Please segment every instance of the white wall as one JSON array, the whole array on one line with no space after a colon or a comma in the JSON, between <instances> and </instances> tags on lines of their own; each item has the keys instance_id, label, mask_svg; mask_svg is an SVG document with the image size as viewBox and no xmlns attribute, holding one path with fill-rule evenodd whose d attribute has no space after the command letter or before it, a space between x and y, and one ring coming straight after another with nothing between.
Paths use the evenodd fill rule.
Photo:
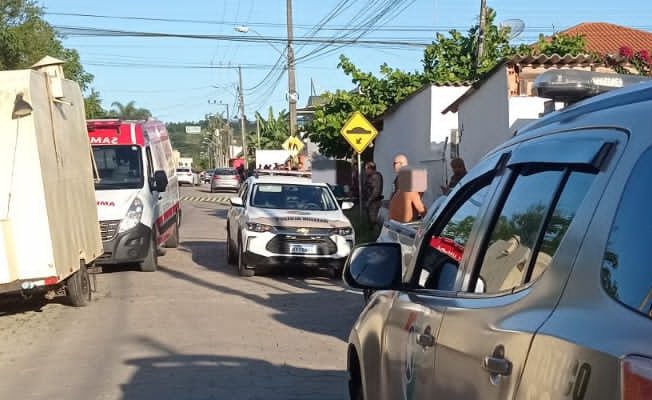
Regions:
<instances>
[{"instance_id":1,"label":"white wall","mask_svg":"<svg viewBox=\"0 0 652 400\"><path fill-rule=\"evenodd\" d=\"M458 117L461 135L460 150L460 156L465 162L467 169L471 168L489 151L511 137L509 129L509 118L507 94L507 76L506 69L502 69L491 77L470 96L461 103L458 110Z\"/></svg>"},{"instance_id":2,"label":"white wall","mask_svg":"<svg viewBox=\"0 0 652 400\"><path fill-rule=\"evenodd\" d=\"M451 129L457 129L457 116L453 114L441 114L442 110L466 91L468 87L445 87L431 86L400 105L398 109L386 116L384 120L384 128L380 133L374 144L374 159L380 172L384 178L384 195L387 200L391 193L394 176L392 161L394 156L398 153L404 153L407 157L411 166L424 168L428 170L429 189L423 200L427 202L441 194L439 187L443 182L444 167L448 161L442 161L443 147L443 142L450 134Z\"/></svg>"},{"instance_id":3,"label":"white wall","mask_svg":"<svg viewBox=\"0 0 652 400\"><path fill-rule=\"evenodd\" d=\"M529 123L540 118L541 115L544 111L544 103L550 99L540 98L542 97L534 97L519 96L515 97L510 97L508 101L509 103L509 126L512 133L518 129L523 127Z\"/></svg>"}]
</instances>

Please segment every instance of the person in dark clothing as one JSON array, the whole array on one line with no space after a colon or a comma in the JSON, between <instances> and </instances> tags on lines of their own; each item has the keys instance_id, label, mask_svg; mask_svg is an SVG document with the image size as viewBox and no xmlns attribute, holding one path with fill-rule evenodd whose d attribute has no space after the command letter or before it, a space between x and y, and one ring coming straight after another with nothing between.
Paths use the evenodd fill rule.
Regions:
<instances>
[{"instance_id":1,"label":"person in dark clothing","mask_svg":"<svg viewBox=\"0 0 652 400\"><path fill-rule=\"evenodd\" d=\"M379 232L378 219L378 213L382 203L383 195L383 177L376 169L376 164L370 161L365 164L365 173L367 178L365 182L364 189L363 204L367 211L368 222L372 231L376 236Z\"/></svg>"},{"instance_id":2,"label":"person in dark clothing","mask_svg":"<svg viewBox=\"0 0 652 400\"><path fill-rule=\"evenodd\" d=\"M444 195L450 194L450 192L459 182L466 174L467 172L464 161L460 158L453 158L450 163L453 174L449 180L446 186L441 186L442 191Z\"/></svg>"},{"instance_id":3,"label":"person in dark clothing","mask_svg":"<svg viewBox=\"0 0 652 400\"><path fill-rule=\"evenodd\" d=\"M393 163L393 168L395 175L395 177L393 182L392 193L390 197L390 201L398 190L398 173L401 168L408 166L408 159L404 154L400 153L394 156Z\"/></svg>"}]
</instances>

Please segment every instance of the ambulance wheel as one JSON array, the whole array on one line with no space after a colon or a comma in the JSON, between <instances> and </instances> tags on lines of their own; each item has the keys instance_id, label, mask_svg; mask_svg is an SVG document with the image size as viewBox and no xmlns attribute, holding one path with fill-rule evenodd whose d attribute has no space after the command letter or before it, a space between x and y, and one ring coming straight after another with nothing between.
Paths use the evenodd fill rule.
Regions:
<instances>
[{"instance_id":1,"label":"ambulance wheel","mask_svg":"<svg viewBox=\"0 0 652 400\"><path fill-rule=\"evenodd\" d=\"M80 307L88 305L91 300L91 288L90 277L86 266L84 262L80 260L80 269L66 280L65 284L67 299L70 304L75 307Z\"/></svg>"},{"instance_id":2,"label":"ambulance wheel","mask_svg":"<svg viewBox=\"0 0 652 400\"><path fill-rule=\"evenodd\" d=\"M155 237L152 234L152 240L145 259L140 263L140 268L142 272L153 272L157 270L158 265L157 261L158 255L158 251Z\"/></svg>"},{"instance_id":3,"label":"ambulance wheel","mask_svg":"<svg viewBox=\"0 0 652 400\"><path fill-rule=\"evenodd\" d=\"M250 268L247 268L247 266L244 261L244 254L243 247L240 239L238 242L238 272L240 276L246 277L250 277L254 276L255 272L255 270Z\"/></svg>"},{"instance_id":4,"label":"ambulance wheel","mask_svg":"<svg viewBox=\"0 0 652 400\"><path fill-rule=\"evenodd\" d=\"M167 239L165 243L165 247L170 248L177 248L179 244L179 223L178 220L175 224L174 230L172 235Z\"/></svg>"}]
</instances>

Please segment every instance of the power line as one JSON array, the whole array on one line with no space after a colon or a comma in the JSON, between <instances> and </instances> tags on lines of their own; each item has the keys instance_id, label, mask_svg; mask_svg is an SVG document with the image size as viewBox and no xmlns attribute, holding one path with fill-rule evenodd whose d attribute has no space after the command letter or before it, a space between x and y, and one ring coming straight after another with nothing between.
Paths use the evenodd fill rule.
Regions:
<instances>
[{"instance_id":1,"label":"power line","mask_svg":"<svg viewBox=\"0 0 652 400\"><path fill-rule=\"evenodd\" d=\"M195 34L172 33L118 30L84 27L64 26L53 26L60 33L67 36L90 37L132 37L155 38L168 38L233 41L236 42L283 43L287 42L285 38L277 37L246 36L234 35L217 35ZM424 47L430 45L430 42L426 42L406 40L380 40L370 39L366 40L358 39L338 39L323 37L317 38L294 38L295 42L315 44L333 44L356 45L385 45L413 47Z\"/></svg>"}]
</instances>

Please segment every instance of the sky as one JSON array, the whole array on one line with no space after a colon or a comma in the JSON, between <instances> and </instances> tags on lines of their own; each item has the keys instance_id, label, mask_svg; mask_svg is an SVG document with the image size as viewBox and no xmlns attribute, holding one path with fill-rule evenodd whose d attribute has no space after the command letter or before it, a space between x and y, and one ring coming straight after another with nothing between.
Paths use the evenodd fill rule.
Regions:
<instances>
[{"instance_id":1,"label":"sky","mask_svg":"<svg viewBox=\"0 0 652 400\"><path fill-rule=\"evenodd\" d=\"M238 65L242 66L245 113L250 120L258 110L264 117L272 106L275 114L287 107L288 82L283 53L287 44L270 42L269 38L287 39L286 0L114 0L110 1L66 0L40 0L47 21L58 28L85 28L213 37L207 38L128 37L80 35L78 30L65 30L64 46L78 50L85 69L94 75L93 88L99 91L104 108L109 108L113 102L127 103L133 99L137 106L151 110L156 118L166 122L197 121L212 113L225 113L228 105L230 116L237 114ZM353 88L350 78L337 68L340 53L345 55L362 70L378 74L380 64L409 71L420 70L424 44L432 42L436 32L444 33L452 28L464 31L477 22L481 0L294 0L292 8L294 28L298 106L305 106L312 89L317 93ZM535 42L540 33L548 34L565 29L582 22L609 22L652 31L652 2L648 0L550 0L535 2L519 0L487 0L487 5L497 11L497 22L506 21L514 26L516 19L524 23L523 32L512 40L515 44ZM299 41L306 38L329 39L343 35L350 37L356 33L374 44L327 44ZM385 15L377 18L384 5L390 7ZM238 26L249 27L248 33L236 32ZM322 29L315 33L314 28L323 21ZM94 17L62 14L86 14ZM361 27L368 27L367 32L361 32ZM365 23L375 19L377 24Z\"/></svg>"}]
</instances>

